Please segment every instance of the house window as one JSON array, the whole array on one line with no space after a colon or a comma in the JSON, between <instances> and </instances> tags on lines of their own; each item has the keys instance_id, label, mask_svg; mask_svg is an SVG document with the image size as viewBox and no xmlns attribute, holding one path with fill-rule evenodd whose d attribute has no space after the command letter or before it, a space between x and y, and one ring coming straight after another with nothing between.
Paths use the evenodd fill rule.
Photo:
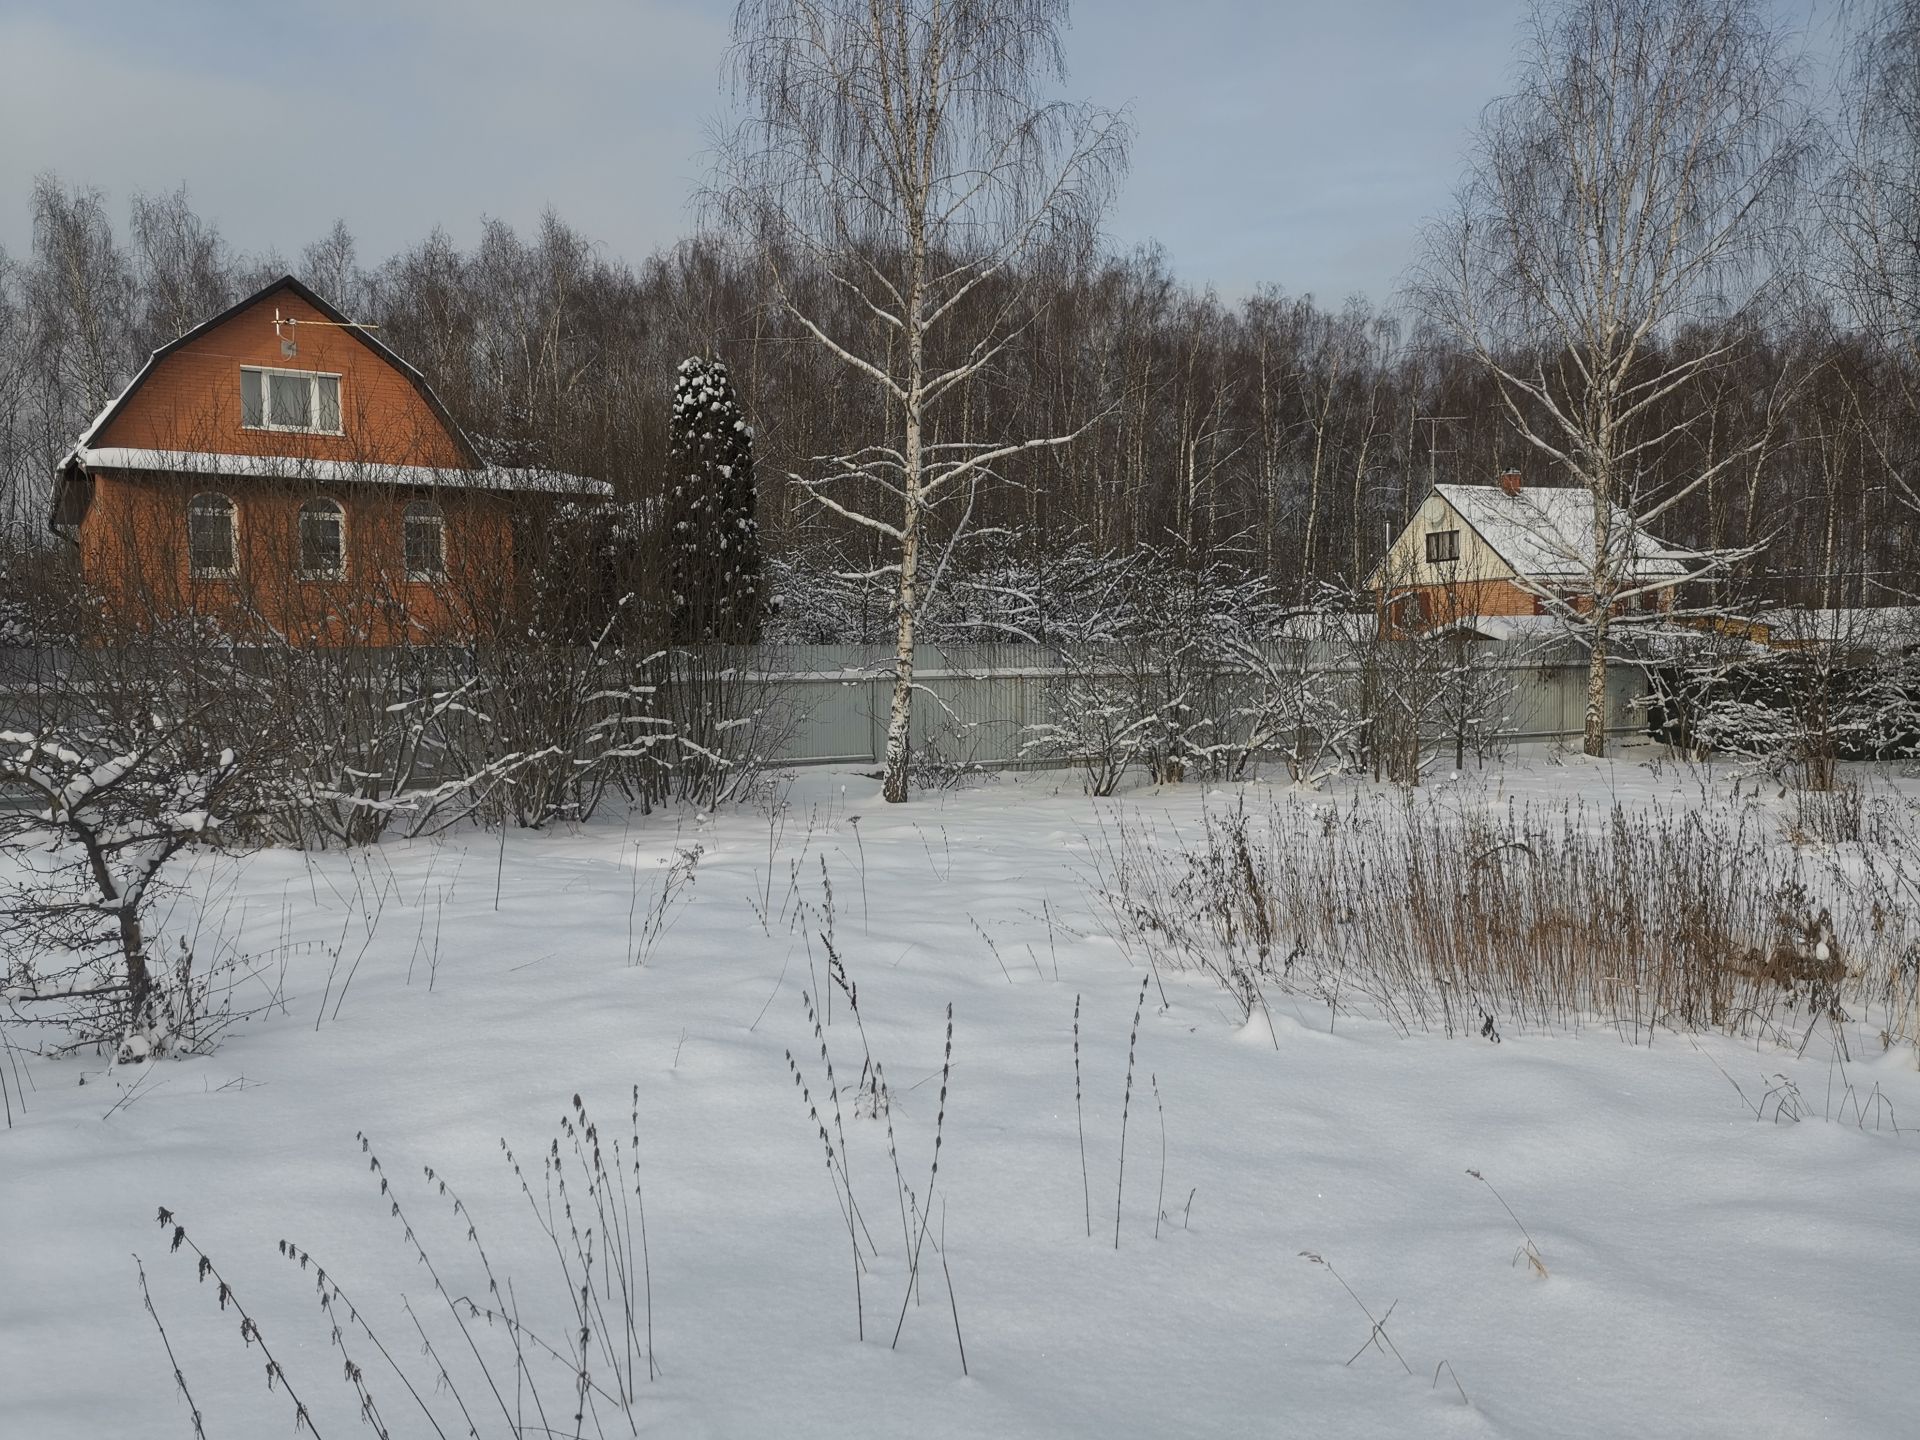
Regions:
<instances>
[{"instance_id":1,"label":"house window","mask_svg":"<svg viewBox=\"0 0 1920 1440\"><path fill-rule=\"evenodd\" d=\"M1429 532L1425 536L1425 557L1429 564L1459 560L1459 532L1455 529Z\"/></svg>"},{"instance_id":2,"label":"house window","mask_svg":"<svg viewBox=\"0 0 1920 1440\"><path fill-rule=\"evenodd\" d=\"M443 578L445 574L445 528L443 514L433 501L417 500L407 506L404 517L404 542L406 578L410 581L431 581Z\"/></svg>"},{"instance_id":3,"label":"house window","mask_svg":"<svg viewBox=\"0 0 1920 1440\"><path fill-rule=\"evenodd\" d=\"M300 510L298 522L299 570L302 576L315 579L340 578L345 574L344 551L344 514L341 506L332 500L316 499L305 503Z\"/></svg>"},{"instance_id":4,"label":"house window","mask_svg":"<svg viewBox=\"0 0 1920 1440\"><path fill-rule=\"evenodd\" d=\"M341 434L340 375L313 372L243 367L241 373L242 422L244 428L331 434Z\"/></svg>"},{"instance_id":5,"label":"house window","mask_svg":"<svg viewBox=\"0 0 1920 1440\"><path fill-rule=\"evenodd\" d=\"M190 574L193 578L228 578L236 573L236 527L234 502L224 494L208 492L192 496L188 511L188 550Z\"/></svg>"}]
</instances>

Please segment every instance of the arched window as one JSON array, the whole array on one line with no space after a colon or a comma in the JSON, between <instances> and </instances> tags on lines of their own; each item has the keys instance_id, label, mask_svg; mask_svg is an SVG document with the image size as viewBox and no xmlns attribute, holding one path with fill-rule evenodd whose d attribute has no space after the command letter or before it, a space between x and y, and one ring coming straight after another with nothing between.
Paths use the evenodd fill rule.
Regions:
<instances>
[{"instance_id":1,"label":"arched window","mask_svg":"<svg viewBox=\"0 0 1920 1440\"><path fill-rule=\"evenodd\" d=\"M237 574L236 518L234 502L226 495L214 492L204 492L193 496L189 505L187 522L190 575L197 579L229 578Z\"/></svg>"},{"instance_id":2,"label":"arched window","mask_svg":"<svg viewBox=\"0 0 1920 1440\"><path fill-rule=\"evenodd\" d=\"M407 581L438 581L445 576L445 524L443 515L437 504L429 500L416 500L407 505L404 516L404 556Z\"/></svg>"},{"instance_id":3,"label":"arched window","mask_svg":"<svg viewBox=\"0 0 1920 1440\"><path fill-rule=\"evenodd\" d=\"M318 579L341 578L345 575L344 514L342 507L332 500L316 499L305 503L298 514L299 570L302 577Z\"/></svg>"}]
</instances>

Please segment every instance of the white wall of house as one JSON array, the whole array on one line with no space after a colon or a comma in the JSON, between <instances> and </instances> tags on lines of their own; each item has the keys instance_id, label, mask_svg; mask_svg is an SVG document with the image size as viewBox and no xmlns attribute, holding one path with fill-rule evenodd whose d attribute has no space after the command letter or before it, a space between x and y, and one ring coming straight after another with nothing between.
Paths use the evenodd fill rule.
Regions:
<instances>
[{"instance_id":1,"label":"white wall of house","mask_svg":"<svg viewBox=\"0 0 1920 1440\"><path fill-rule=\"evenodd\" d=\"M1386 558L1373 577L1372 585L1414 586L1441 585L1512 579L1515 570L1497 555L1442 497L1434 493L1427 498L1389 550ZM1426 535L1449 530L1459 530L1459 560L1430 564L1426 559Z\"/></svg>"}]
</instances>

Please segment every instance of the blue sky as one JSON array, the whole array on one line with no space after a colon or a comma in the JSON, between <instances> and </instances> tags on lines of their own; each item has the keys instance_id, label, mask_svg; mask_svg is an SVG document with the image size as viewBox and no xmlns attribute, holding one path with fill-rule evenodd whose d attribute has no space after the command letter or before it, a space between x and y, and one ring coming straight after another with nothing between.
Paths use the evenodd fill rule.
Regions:
<instances>
[{"instance_id":1,"label":"blue sky","mask_svg":"<svg viewBox=\"0 0 1920 1440\"><path fill-rule=\"evenodd\" d=\"M527 225L549 205L613 253L635 260L688 231L709 125L724 109L719 77L732 7L726 0L335 0L321 6L209 0L0 0L0 246L18 256L30 244L29 188L41 170L104 188L121 215L130 191L187 186L196 205L240 248L292 256L341 217L358 237L363 260L380 258L439 224L465 244L486 215ZM1116 246L1158 241L1182 278L1237 295L1264 281L1335 302L1355 292L1386 300L1412 251L1421 220L1445 203L1476 115L1502 89L1526 0L1179 0L1080 0L1067 41L1073 94L1131 112L1136 133L1131 174L1108 220ZM1817 28L1835 0L1776 0L1784 13Z\"/></svg>"}]
</instances>

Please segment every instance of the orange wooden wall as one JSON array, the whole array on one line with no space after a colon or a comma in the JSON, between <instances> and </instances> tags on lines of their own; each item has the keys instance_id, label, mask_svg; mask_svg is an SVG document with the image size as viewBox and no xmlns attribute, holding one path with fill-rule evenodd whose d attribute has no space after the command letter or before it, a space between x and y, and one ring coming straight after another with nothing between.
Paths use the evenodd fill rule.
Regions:
<instances>
[{"instance_id":1,"label":"orange wooden wall","mask_svg":"<svg viewBox=\"0 0 1920 1440\"><path fill-rule=\"evenodd\" d=\"M182 614L207 614L240 633L277 631L297 643L386 645L445 642L496 628L509 612L514 570L512 513L520 497L501 492L361 483L104 469L94 473L91 503L79 528L82 573L109 622L143 627ZM273 314L317 321L327 318L290 291L282 288L162 358L114 418L90 439L92 449L115 447L286 458L293 470L307 460L459 470L470 462L411 378L347 330L315 324L292 329L297 355L285 357ZM253 366L339 374L343 435L243 428L240 369ZM224 494L236 504L237 577L193 578L188 565L187 520L191 498L204 490ZM317 497L337 501L345 513L345 576L314 580L299 574L298 515L302 504ZM411 582L405 577L403 514L409 501L431 495L445 519L446 577L436 582Z\"/></svg>"},{"instance_id":2,"label":"orange wooden wall","mask_svg":"<svg viewBox=\"0 0 1920 1440\"><path fill-rule=\"evenodd\" d=\"M442 467L462 466L468 463L434 411L408 377L349 331L315 324L294 327L298 356L284 359L273 326L274 311L317 322L326 318L289 290L276 291L166 357L131 398L125 410L90 441L94 447L130 447ZM242 428L240 370L244 365L340 374L343 436L332 436Z\"/></svg>"},{"instance_id":3,"label":"orange wooden wall","mask_svg":"<svg viewBox=\"0 0 1920 1440\"><path fill-rule=\"evenodd\" d=\"M405 579L403 517L406 504L421 492L370 485L287 485L280 482L112 472L96 476L93 504L80 533L82 574L113 618L140 628L185 613L211 616L239 634L268 630L299 643L376 645L443 643L494 630L511 608L514 567L510 496L480 492L440 492L434 496L445 520L446 577L433 583ZM187 515L192 496L205 490L225 494L236 503L236 578L192 578L188 566ZM307 579L299 573L298 517L301 506L313 497L335 500L343 506L345 575L338 579Z\"/></svg>"},{"instance_id":4,"label":"orange wooden wall","mask_svg":"<svg viewBox=\"0 0 1920 1440\"><path fill-rule=\"evenodd\" d=\"M1396 632L1409 633L1458 621L1543 614L1544 608L1535 594L1510 580L1469 581L1453 586L1418 586L1396 587L1390 628ZM1647 593L1615 607L1616 614L1623 609L1671 611L1676 592L1670 587ZM1570 598L1577 614L1592 610L1592 598L1576 595Z\"/></svg>"}]
</instances>

